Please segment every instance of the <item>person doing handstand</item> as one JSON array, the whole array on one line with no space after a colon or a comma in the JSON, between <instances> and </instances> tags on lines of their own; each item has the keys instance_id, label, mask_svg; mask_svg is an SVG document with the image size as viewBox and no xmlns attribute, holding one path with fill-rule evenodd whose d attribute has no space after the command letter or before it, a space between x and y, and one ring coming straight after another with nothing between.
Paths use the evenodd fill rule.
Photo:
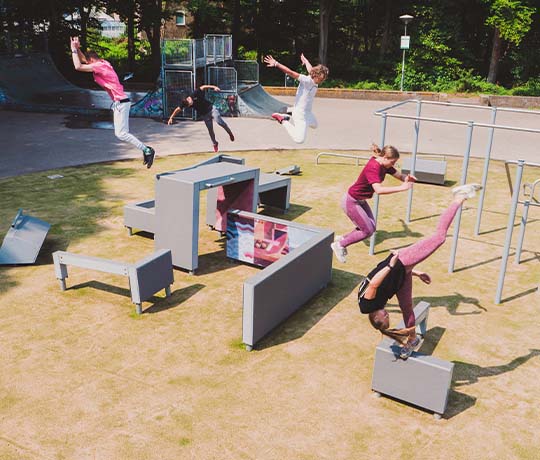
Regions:
<instances>
[{"instance_id":1,"label":"person doing handstand","mask_svg":"<svg viewBox=\"0 0 540 460\"><path fill-rule=\"evenodd\" d=\"M283 125L294 142L301 143L305 142L307 131L307 127L313 128L317 128L317 121L312 111L312 104L319 85L328 77L329 71L327 67L323 65L312 66L306 57L301 53L301 61L308 71L309 75L304 75L290 69L276 60L270 55L264 56L264 61L268 67L276 67L287 75L299 81L294 106L292 109L292 118L287 114L273 113L272 117Z\"/></svg>"},{"instance_id":2,"label":"person doing handstand","mask_svg":"<svg viewBox=\"0 0 540 460\"><path fill-rule=\"evenodd\" d=\"M419 345L421 340L416 333L412 294L412 277L416 276L426 284L431 284L431 278L427 273L415 270L415 266L429 257L445 242L448 230L458 210L466 199L473 197L482 187L477 184L468 184L452 189L454 198L450 205L442 214L434 234L408 247L391 254L374 268L361 283L358 292L358 302L361 313L369 315L370 322L375 329L399 342L402 346L400 353L401 359L407 359ZM385 308L387 301L396 294L403 317L405 328L397 330L389 328L389 315Z\"/></svg>"},{"instance_id":3,"label":"person doing handstand","mask_svg":"<svg viewBox=\"0 0 540 460\"><path fill-rule=\"evenodd\" d=\"M168 125L172 124L174 118L179 111L185 108L191 107L197 111L197 114L205 123L213 145L214 152L218 152L219 148L219 145L216 139L213 127L213 120L227 132L231 141L236 140L231 130L227 124L223 119L217 107L214 106L211 102L206 99L204 89L211 89L219 93L220 88L214 85L203 85L188 96L181 99L180 104L172 113L168 121Z\"/></svg>"},{"instance_id":4,"label":"person doing handstand","mask_svg":"<svg viewBox=\"0 0 540 460\"><path fill-rule=\"evenodd\" d=\"M149 169L152 165L154 160L155 152L153 148L144 144L137 138L129 132L129 116L131 104L130 100L125 93L122 85L119 80L118 76L109 62L99 58L98 54L94 51L88 50L84 54L80 49L79 37L71 37L71 50L73 63L75 70L83 72L92 72L95 82L107 92L113 101L111 108L113 112L113 117L115 133L116 137L122 141L130 143L143 152L143 162Z\"/></svg>"},{"instance_id":5,"label":"person doing handstand","mask_svg":"<svg viewBox=\"0 0 540 460\"><path fill-rule=\"evenodd\" d=\"M362 170L355 183L351 185L343 197L341 204L343 210L356 228L344 236L338 236L331 246L337 259L342 263L346 263L347 247L371 236L376 231L376 222L367 200L375 193L380 195L396 193L410 189L416 180L414 176L400 173L393 167L401 155L395 147L388 145L381 150L377 145L372 144L372 150L375 155L371 157ZM397 186L383 186L382 183L386 175L391 175L404 183Z\"/></svg>"}]
</instances>

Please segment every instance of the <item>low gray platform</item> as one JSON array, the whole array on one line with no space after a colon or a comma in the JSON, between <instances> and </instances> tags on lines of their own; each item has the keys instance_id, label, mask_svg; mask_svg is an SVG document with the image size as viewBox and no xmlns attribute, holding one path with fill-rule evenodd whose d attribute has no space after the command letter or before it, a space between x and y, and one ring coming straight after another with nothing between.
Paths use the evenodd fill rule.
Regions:
<instances>
[{"instance_id":1,"label":"low gray platform","mask_svg":"<svg viewBox=\"0 0 540 460\"><path fill-rule=\"evenodd\" d=\"M6 235L0 248L0 265L34 264L48 232L50 228L50 224L39 219L28 215L24 215L23 210L19 209Z\"/></svg>"},{"instance_id":2,"label":"low gray platform","mask_svg":"<svg viewBox=\"0 0 540 460\"><path fill-rule=\"evenodd\" d=\"M440 185L444 185L447 166L447 162L444 160L430 160L417 158L415 165L415 172L414 176L421 182ZM404 158L402 161L402 165L401 172L404 174L409 174L411 167L411 158Z\"/></svg>"},{"instance_id":3,"label":"low gray platform","mask_svg":"<svg viewBox=\"0 0 540 460\"><path fill-rule=\"evenodd\" d=\"M148 299L161 289L165 289L166 296L170 296L170 286L174 281L171 250L159 250L154 253L132 264L107 259L75 254L63 251L57 251L53 253L53 258L56 277L60 282L61 289L66 291L66 284L65 280L68 276L68 265L121 275L128 276L132 302L136 305L137 315L142 313L142 302Z\"/></svg>"},{"instance_id":4,"label":"low gray platform","mask_svg":"<svg viewBox=\"0 0 540 460\"><path fill-rule=\"evenodd\" d=\"M401 347L389 338L385 337L376 348L372 385L373 391L395 398L431 411L437 416L441 416L446 410L448 395L451 385L454 364L429 355L425 355L419 352L415 352L406 360L398 358ZM414 309L417 322L417 331L424 336L427 329L427 318L430 305L426 302L420 302ZM404 327L402 322L396 327L400 328Z\"/></svg>"}]
</instances>

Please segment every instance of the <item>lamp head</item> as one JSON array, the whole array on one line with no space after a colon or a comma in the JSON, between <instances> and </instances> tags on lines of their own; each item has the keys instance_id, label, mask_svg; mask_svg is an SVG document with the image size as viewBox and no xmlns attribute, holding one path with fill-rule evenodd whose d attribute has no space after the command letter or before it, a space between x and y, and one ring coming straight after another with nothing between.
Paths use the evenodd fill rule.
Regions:
<instances>
[{"instance_id":1,"label":"lamp head","mask_svg":"<svg viewBox=\"0 0 540 460\"><path fill-rule=\"evenodd\" d=\"M409 24L414 18L413 16L406 14L405 15L401 15L399 18L402 20L405 25Z\"/></svg>"}]
</instances>

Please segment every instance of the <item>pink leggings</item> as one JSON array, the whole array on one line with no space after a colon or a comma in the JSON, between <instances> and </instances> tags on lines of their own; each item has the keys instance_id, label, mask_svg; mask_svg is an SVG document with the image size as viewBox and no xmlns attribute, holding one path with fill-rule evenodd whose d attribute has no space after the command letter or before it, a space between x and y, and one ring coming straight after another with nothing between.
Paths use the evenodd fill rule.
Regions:
<instances>
[{"instance_id":1,"label":"pink leggings","mask_svg":"<svg viewBox=\"0 0 540 460\"><path fill-rule=\"evenodd\" d=\"M448 230L457 212L461 205L460 203L452 202L449 207L445 210L441 216L435 232L432 236L425 238L410 246L399 251L398 257L404 266L406 271L404 282L401 288L396 294L406 327L411 327L415 325L415 319L413 310L412 289L412 273L414 266L426 259L438 249L445 241Z\"/></svg>"},{"instance_id":2,"label":"pink leggings","mask_svg":"<svg viewBox=\"0 0 540 460\"><path fill-rule=\"evenodd\" d=\"M341 206L345 213L356 227L356 229L345 235L343 237L340 241L340 246L345 247L363 240L367 238L373 234L376 227L374 217L369 206L365 200L356 200L346 193L342 200Z\"/></svg>"}]
</instances>

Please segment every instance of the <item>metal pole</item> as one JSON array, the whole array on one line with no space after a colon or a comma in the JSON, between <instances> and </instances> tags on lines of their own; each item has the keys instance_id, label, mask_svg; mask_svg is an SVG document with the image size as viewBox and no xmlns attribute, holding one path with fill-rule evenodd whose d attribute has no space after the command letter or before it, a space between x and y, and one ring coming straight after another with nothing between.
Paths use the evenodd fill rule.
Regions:
<instances>
[{"instance_id":1,"label":"metal pole","mask_svg":"<svg viewBox=\"0 0 540 460\"><path fill-rule=\"evenodd\" d=\"M479 235L484 201L486 191L488 172L493 141L495 128L493 126L489 131L489 136L484 165L483 175L481 184L483 188L480 193L477 215L477 219L475 229L475 235ZM494 125L496 121L497 107L492 108L491 124Z\"/></svg>"},{"instance_id":2,"label":"metal pole","mask_svg":"<svg viewBox=\"0 0 540 460\"><path fill-rule=\"evenodd\" d=\"M404 79L405 61L405 55L406 51L404 48L402 55L402 69L401 78L400 89L401 93L403 91Z\"/></svg>"},{"instance_id":3,"label":"metal pole","mask_svg":"<svg viewBox=\"0 0 540 460\"><path fill-rule=\"evenodd\" d=\"M525 160L520 159L517 164L516 177L513 190L511 206L507 226L505 241L502 258L495 300L496 305L501 303L503 287L511 243L513 229L521 184Z\"/></svg>"},{"instance_id":4,"label":"metal pole","mask_svg":"<svg viewBox=\"0 0 540 460\"><path fill-rule=\"evenodd\" d=\"M516 249L515 261L513 262L516 264L520 264L521 255L522 249L525 233L528 216L528 214L530 207L530 200L523 201L523 211L521 219L520 228L520 232Z\"/></svg>"},{"instance_id":5,"label":"metal pole","mask_svg":"<svg viewBox=\"0 0 540 460\"><path fill-rule=\"evenodd\" d=\"M381 132L380 147L383 148L385 140L386 128L387 118L387 114L384 112L381 116ZM379 195L375 192L373 207L373 212L375 224L375 228L377 228L378 213L379 203ZM376 238L376 231L370 236L370 245L369 254L374 255L375 242Z\"/></svg>"},{"instance_id":6,"label":"metal pole","mask_svg":"<svg viewBox=\"0 0 540 460\"><path fill-rule=\"evenodd\" d=\"M450 258L448 271L451 273L454 271L455 261L459 236L460 224L462 211L462 207L460 207L455 217L455 221L453 239ZM460 185L464 185L466 183L470 153L472 142L474 122L469 120L468 125L467 146L464 155L462 166L462 173L460 183Z\"/></svg>"},{"instance_id":7,"label":"metal pole","mask_svg":"<svg viewBox=\"0 0 540 460\"><path fill-rule=\"evenodd\" d=\"M416 159L418 147L419 136L420 120L415 120L414 131L415 131L412 155L411 159L410 172L411 176L415 174L416 163ZM413 192L413 188L408 190L408 201L405 220L407 224L410 224L412 206ZM418 99L417 103L417 107L416 116L420 117L421 113L422 101Z\"/></svg>"}]
</instances>

